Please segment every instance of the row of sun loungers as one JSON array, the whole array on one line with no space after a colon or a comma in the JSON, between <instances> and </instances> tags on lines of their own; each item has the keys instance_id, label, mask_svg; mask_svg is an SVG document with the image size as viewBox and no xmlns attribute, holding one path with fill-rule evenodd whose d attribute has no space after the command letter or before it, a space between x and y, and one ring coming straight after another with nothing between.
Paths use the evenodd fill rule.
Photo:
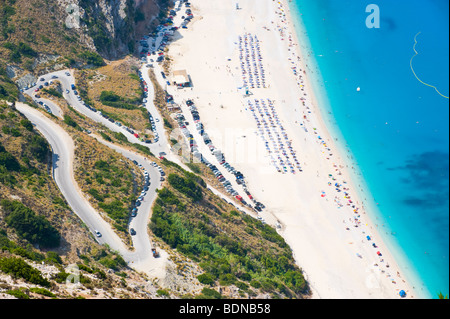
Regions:
<instances>
[{"instance_id":1,"label":"row of sun loungers","mask_svg":"<svg viewBox=\"0 0 450 319\"><path fill-rule=\"evenodd\" d=\"M302 170L301 166L295 151L292 146L287 133L282 124L275 109L274 103L271 99L263 100L256 99L252 101L248 99L248 106L257 124L258 134L262 139L266 149L270 156L272 164L274 165L278 172L295 174L297 170L301 172Z\"/></svg>"}]
</instances>

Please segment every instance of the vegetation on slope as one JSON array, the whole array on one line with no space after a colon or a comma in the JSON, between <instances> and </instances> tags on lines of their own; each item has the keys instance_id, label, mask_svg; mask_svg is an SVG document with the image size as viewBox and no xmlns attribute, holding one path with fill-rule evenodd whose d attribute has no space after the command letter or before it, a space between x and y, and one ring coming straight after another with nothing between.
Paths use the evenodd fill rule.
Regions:
<instances>
[{"instance_id":1,"label":"vegetation on slope","mask_svg":"<svg viewBox=\"0 0 450 319\"><path fill-rule=\"evenodd\" d=\"M95 123L71 107L61 98L53 97L53 101L61 107L65 117L62 121L54 118L72 137L75 143L75 151L74 174L78 185L89 200L95 209L106 214L105 218L117 229L120 235L130 241L127 227L132 207L143 184L143 173L129 160L110 148L100 143L94 138L86 134L87 129L103 129L101 125ZM112 140L107 133L99 132L106 140ZM124 135L124 144L130 145ZM117 132L115 136L121 138Z\"/></svg>"},{"instance_id":2,"label":"vegetation on slope","mask_svg":"<svg viewBox=\"0 0 450 319\"><path fill-rule=\"evenodd\" d=\"M0 59L6 63L15 65L31 72L38 72L52 65L60 63L66 66L74 65L79 62L83 64L92 62L93 57L98 55L90 50L88 45L80 36L80 29L68 28L65 24L67 13L56 1L28 0L0 0ZM49 61L38 61L40 54L56 57L56 59Z\"/></svg>"},{"instance_id":3,"label":"vegetation on slope","mask_svg":"<svg viewBox=\"0 0 450 319\"><path fill-rule=\"evenodd\" d=\"M170 246L199 264L204 271L198 278L201 283L213 286L224 286L235 285L243 292L250 296L255 295L259 292L270 293L274 297L302 298L308 295L309 289L300 269L296 266L290 249L281 236L271 227L249 216L241 214L233 210L205 189L205 183L194 174L178 169L177 173L171 174L168 179L169 185L157 193L158 197L154 206L150 226L152 232Z\"/></svg>"},{"instance_id":4,"label":"vegetation on slope","mask_svg":"<svg viewBox=\"0 0 450 319\"><path fill-rule=\"evenodd\" d=\"M132 206L137 198L137 193L141 190L143 183L143 176L134 164L107 147L100 144L91 138L85 138L83 139L77 139L76 162L75 174L77 182L82 190L91 197L91 202L95 208L106 213L111 220L114 227L124 234L128 233L127 228Z\"/></svg>"},{"instance_id":5,"label":"vegetation on slope","mask_svg":"<svg viewBox=\"0 0 450 319\"><path fill-rule=\"evenodd\" d=\"M87 70L77 71L75 74L80 95L87 104L91 105L104 114L130 128L136 131L142 136L147 137L152 136L151 127L147 111L141 107L143 99L143 90L139 78L136 73L139 66L130 56L124 59L112 62L106 66L93 70Z\"/></svg>"},{"instance_id":6,"label":"vegetation on slope","mask_svg":"<svg viewBox=\"0 0 450 319\"><path fill-rule=\"evenodd\" d=\"M4 257L0 259L0 270L7 274L11 274L15 278L21 278L28 282L46 287L50 287L50 282L46 279L42 277L42 275L39 271L28 264L21 258L13 257Z\"/></svg>"},{"instance_id":7,"label":"vegetation on slope","mask_svg":"<svg viewBox=\"0 0 450 319\"><path fill-rule=\"evenodd\" d=\"M3 199L0 203L5 214L5 221L8 226L12 228L18 233L19 237L28 240L31 244L40 246L47 248L58 247L60 243L60 234L50 223L45 217L36 215L34 211L30 209L20 202Z\"/></svg>"},{"instance_id":8,"label":"vegetation on slope","mask_svg":"<svg viewBox=\"0 0 450 319\"><path fill-rule=\"evenodd\" d=\"M37 133L32 124L12 106L0 101L0 274L9 274L20 282L41 285L57 297L73 297L65 292L65 280L69 274L64 270L67 266L74 263L78 264L83 278L81 282L83 289L98 288L110 293L127 286L126 279L132 274L120 256L97 244L92 235L68 206L51 176L51 163L50 148L45 139ZM0 292L11 294L16 297L39 298L49 294L41 290L26 289L18 290L12 285L0 283ZM34 263L56 266L55 273L47 281L51 283L50 289L45 281L40 281L43 276L33 265ZM122 274L121 276L107 273L109 269ZM130 169L123 169L125 175ZM69 113L75 118L75 114ZM80 134L78 130L72 129Z\"/></svg>"},{"instance_id":9,"label":"vegetation on slope","mask_svg":"<svg viewBox=\"0 0 450 319\"><path fill-rule=\"evenodd\" d=\"M6 69L6 65L1 62L1 59L0 62L0 101L2 100L12 102L16 100L17 100L19 91L17 87L14 82L10 80L7 74Z\"/></svg>"}]
</instances>

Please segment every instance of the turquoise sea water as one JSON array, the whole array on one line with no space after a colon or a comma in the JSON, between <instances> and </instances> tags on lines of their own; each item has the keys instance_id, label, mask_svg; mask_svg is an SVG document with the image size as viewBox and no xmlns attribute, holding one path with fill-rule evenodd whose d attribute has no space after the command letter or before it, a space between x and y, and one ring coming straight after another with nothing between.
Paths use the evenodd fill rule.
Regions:
<instances>
[{"instance_id":1,"label":"turquoise sea water","mask_svg":"<svg viewBox=\"0 0 450 319\"><path fill-rule=\"evenodd\" d=\"M449 294L449 100L438 94L436 90L419 82L411 69L410 62L415 54L413 47L418 33L416 50L420 53L413 59L413 69L420 80L435 87L445 96L449 96L449 4L447 0L294 0L290 4L302 47L310 53L307 62L321 109L331 132L339 139L342 150L348 151L349 161L359 168L353 179L365 189L359 194L365 199L365 205L371 208L371 217L379 226L386 242L398 258L408 279L419 289L422 298L436 298L438 293ZM380 10L380 28L367 29L366 18L371 14L366 12L368 4L376 4Z\"/></svg>"}]
</instances>

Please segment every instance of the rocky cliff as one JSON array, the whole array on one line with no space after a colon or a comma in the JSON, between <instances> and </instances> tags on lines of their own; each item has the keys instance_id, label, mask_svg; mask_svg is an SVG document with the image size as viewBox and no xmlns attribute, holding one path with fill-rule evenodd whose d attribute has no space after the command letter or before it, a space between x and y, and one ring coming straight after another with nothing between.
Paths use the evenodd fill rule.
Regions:
<instances>
[{"instance_id":1,"label":"rocky cliff","mask_svg":"<svg viewBox=\"0 0 450 319\"><path fill-rule=\"evenodd\" d=\"M130 53L134 53L135 47L136 39L150 30L153 21L157 20L158 16L170 5L171 1L167 0L98 0L94 1L90 0L59 0L61 8L68 14L65 20L73 18L75 27L85 33L91 40L97 52L107 59L115 59Z\"/></svg>"},{"instance_id":2,"label":"rocky cliff","mask_svg":"<svg viewBox=\"0 0 450 319\"><path fill-rule=\"evenodd\" d=\"M7 78L11 79L21 88L33 83L37 76L58 69L73 67L97 66L103 64L102 58L109 60L116 60L135 52L137 39L151 31L153 26L158 24L158 18L162 18L173 0L0 0L0 86L7 88ZM9 91L9 96L17 94Z\"/></svg>"}]
</instances>

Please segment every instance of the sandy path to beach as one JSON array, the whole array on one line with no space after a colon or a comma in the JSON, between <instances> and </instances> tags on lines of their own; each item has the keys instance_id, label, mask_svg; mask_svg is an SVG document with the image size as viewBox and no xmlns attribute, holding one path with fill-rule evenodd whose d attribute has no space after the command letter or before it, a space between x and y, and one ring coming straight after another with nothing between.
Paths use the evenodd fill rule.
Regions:
<instances>
[{"instance_id":1,"label":"sandy path to beach","mask_svg":"<svg viewBox=\"0 0 450 319\"><path fill-rule=\"evenodd\" d=\"M211 0L207 1L191 0L192 8L195 18L170 47L169 54L173 60L172 70L186 69L193 81L194 88L177 90L172 86L167 88L177 102L193 98L206 130L217 147L222 149L228 161L245 175L249 191L267 207L261 214L267 222L274 224L277 220L283 225L281 233L293 250L294 255L312 287L314 298L398 298L399 290L405 290L411 298L417 294L398 274L398 267L367 217L350 179L346 162L341 159L322 120L305 73L296 38L288 24L289 19L286 3L270 0L254 0L240 1L241 10L236 10L236 1ZM249 79L250 73L260 81L260 87L250 88L251 96L244 96L243 79ZM245 59L250 55L250 67L248 70ZM256 51L259 55L254 61L252 56ZM248 53L242 47L246 40ZM277 172L274 162L282 169ZM265 110L261 104L263 100L266 105ZM251 37L253 48L248 44ZM280 147L287 150L283 155ZM292 166L286 165L286 158Z\"/></svg>"}]
</instances>

